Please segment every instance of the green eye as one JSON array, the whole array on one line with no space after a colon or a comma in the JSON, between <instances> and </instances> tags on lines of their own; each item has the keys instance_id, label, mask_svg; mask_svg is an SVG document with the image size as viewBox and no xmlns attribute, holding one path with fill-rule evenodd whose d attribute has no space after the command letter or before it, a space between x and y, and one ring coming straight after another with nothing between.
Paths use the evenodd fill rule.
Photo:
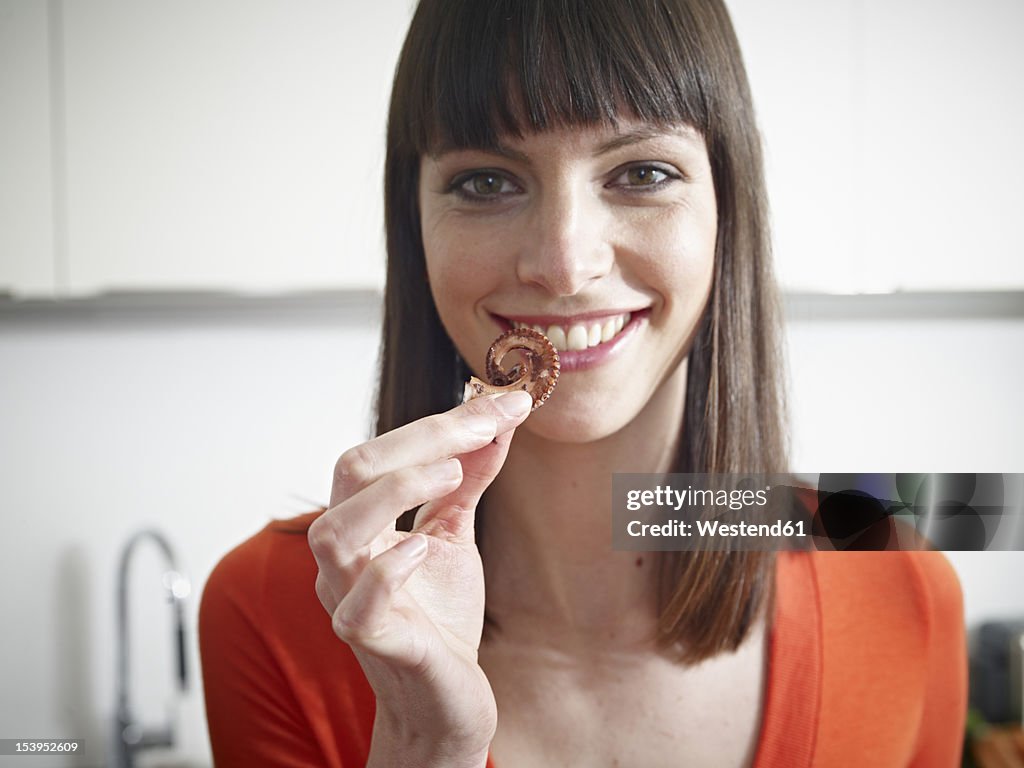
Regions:
<instances>
[{"instance_id":1,"label":"green eye","mask_svg":"<svg viewBox=\"0 0 1024 768\"><path fill-rule=\"evenodd\" d=\"M494 174L486 173L482 173L474 176L470 181L472 185L473 192L482 196L488 196L500 194L504 183L504 179Z\"/></svg>"},{"instance_id":2,"label":"green eye","mask_svg":"<svg viewBox=\"0 0 1024 768\"><path fill-rule=\"evenodd\" d=\"M669 176L665 172L651 166L637 166L627 170L625 174L625 178L628 185L633 186L653 186L666 180Z\"/></svg>"},{"instance_id":3,"label":"green eye","mask_svg":"<svg viewBox=\"0 0 1024 768\"><path fill-rule=\"evenodd\" d=\"M640 162L629 166L622 166L614 171L614 179L607 184L607 188L616 188L625 193L649 193L653 194L670 189L674 183L684 178L681 172L673 166L667 164L650 162Z\"/></svg>"},{"instance_id":4,"label":"green eye","mask_svg":"<svg viewBox=\"0 0 1024 768\"><path fill-rule=\"evenodd\" d=\"M491 202L514 194L520 191L514 182L501 172L486 170L479 170L461 175L452 182L449 190L465 200L479 202Z\"/></svg>"}]
</instances>

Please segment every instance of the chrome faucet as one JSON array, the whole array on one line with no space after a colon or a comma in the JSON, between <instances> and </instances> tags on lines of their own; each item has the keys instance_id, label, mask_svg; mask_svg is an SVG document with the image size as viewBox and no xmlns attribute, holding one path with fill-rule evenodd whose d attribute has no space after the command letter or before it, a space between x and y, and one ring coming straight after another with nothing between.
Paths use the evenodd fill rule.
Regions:
<instances>
[{"instance_id":1,"label":"chrome faucet","mask_svg":"<svg viewBox=\"0 0 1024 768\"><path fill-rule=\"evenodd\" d=\"M155 728L144 728L133 720L129 699L130 656L129 652L128 611L128 573L132 555L138 544L147 539L153 541L163 554L168 568L163 575L163 584L167 601L173 606L174 626L176 637L176 675L181 692L187 689L187 674L183 602L190 592L190 583L178 570L174 553L166 537L154 528L135 532L122 549L119 568L117 618L118 625L117 644L117 704L114 765L118 768L133 768L136 753L149 748L174 746L174 728L173 713L165 725Z\"/></svg>"}]
</instances>

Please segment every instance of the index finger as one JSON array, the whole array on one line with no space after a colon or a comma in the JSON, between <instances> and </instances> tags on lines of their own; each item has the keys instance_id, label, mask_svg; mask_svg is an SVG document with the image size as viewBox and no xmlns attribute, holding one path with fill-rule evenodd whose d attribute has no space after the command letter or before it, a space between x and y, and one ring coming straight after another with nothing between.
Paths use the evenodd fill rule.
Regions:
<instances>
[{"instance_id":1,"label":"index finger","mask_svg":"<svg viewBox=\"0 0 1024 768\"><path fill-rule=\"evenodd\" d=\"M330 503L333 507L387 473L406 467L431 464L441 460L480 449L522 422L532 409L532 398L525 392L516 391L491 397L477 398L444 412L422 418L372 439L343 453L336 463Z\"/></svg>"}]
</instances>

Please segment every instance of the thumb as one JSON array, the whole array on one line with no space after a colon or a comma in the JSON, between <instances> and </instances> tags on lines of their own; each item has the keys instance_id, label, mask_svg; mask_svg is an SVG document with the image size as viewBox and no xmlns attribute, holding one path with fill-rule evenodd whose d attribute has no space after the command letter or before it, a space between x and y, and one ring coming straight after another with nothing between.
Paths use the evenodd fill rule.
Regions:
<instances>
[{"instance_id":1,"label":"thumb","mask_svg":"<svg viewBox=\"0 0 1024 768\"><path fill-rule=\"evenodd\" d=\"M458 456L463 468L463 480L459 487L445 496L431 501L422 506L416 516L413 530L444 538L473 541L475 510L483 493L503 467L515 429L512 429L496 437L494 441L483 448Z\"/></svg>"}]
</instances>

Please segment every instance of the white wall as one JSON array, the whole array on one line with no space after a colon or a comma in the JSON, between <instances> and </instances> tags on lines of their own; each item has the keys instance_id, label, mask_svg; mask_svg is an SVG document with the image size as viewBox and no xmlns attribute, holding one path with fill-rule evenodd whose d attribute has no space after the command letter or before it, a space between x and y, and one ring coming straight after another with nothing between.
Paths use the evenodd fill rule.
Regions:
<instances>
[{"instance_id":1,"label":"white wall","mask_svg":"<svg viewBox=\"0 0 1024 768\"><path fill-rule=\"evenodd\" d=\"M333 461L342 450L367 434L377 323L362 310L326 310L322 298L268 307L75 310L59 314L0 313L0 521L0 614L6 622L0 637L0 720L5 736L86 737L88 766L101 764L114 706L114 591L118 550L125 538L141 526L157 526L171 538L198 594L218 557L273 518L289 516L328 499ZM1024 467L1024 444L1017 438L1023 421L1024 360L1008 351L1024 349L1024 320L939 322L890 320L861 323L807 318L789 325L796 467L816 471L1007 471ZM136 656L136 699L147 722L158 722L170 697L170 625L158 580L161 568L153 550L140 549L132 573L135 648L147 648L145 664ZM1024 595L1013 587L1024 567L1024 553L967 553L950 555L965 588L968 621L1024 614ZM178 758L209 764L194 633L197 600L190 599L188 616L193 684L181 711Z\"/></svg>"},{"instance_id":2,"label":"white wall","mask_svg":"<svg viewBox=\"0 0 1024 768\"><path fill-rule=\"evenodd\" d=\"M812 316L789 322L787 336L789 358L793 467L798 472L1024 472L1024 401L1019 394L1024 391L1024 318L937 320L905 319L831 319ZM961 577L968 625L1009 616L1024 618L1024 595L1019 588L1024 567L1024 552L949 552L948 556Z\"/></svg>"},{"instance_id":3,"label":"white wall","mask_svg":"<svg viewBox=\"0 0 1024 768\"><path fill-rule=\"evenodd\" d=\"M1024 285L1024 231L1014 225L1021 196L1015 182L1024 172L1024 152L1016 138L1024 131L1024 104L1006 96L1024 65L1024 47L1017 41L1024 24L1024 3L1007 0L826 0L727 0L747 66L759 119L767 144L767 173L773 210L781 280L791 289L864 292L923 289L960 290Z\"/></svg>"},{"instance_id":4,"label":"white wall","mask_svg":"<svg viewBox=\"0 0 1024 768\"><path fill-rule=\"evenodd\" d=\"M198 593L219 556L272 518L291 515L327 500L335 456L367 434L376 320L360 310L327 308L336 296L219 304L149 296L135 310L110 299L69 309L0 308L0 643L0 737L84 737L88 746L78 765L102 764L114 706L114 590L118 547L140 526L157 526L171 538L195 587L188 614L193 685L180 710L180 746L173 758L209 764L194 634ZM1005 98L1024 51L1015 41L1024 5L1003 0L974 3L872 0L737 0L731 3L765 131L781 274L790 288L848 289L1024 287L1015 182L1024 172L1021 102ZM795 465L805 471L1023 471L1024 320L1018 319L928 319L802 316L789 324ZM123 209L107 209L74 174L98 156L75 142L76 127L87 121L97 139L108 136L87 98L62 104L60 91L43 96L61 56L46 50L50 10L66 10L67 29L104 29L90 9L146 14L131 2L73 3L0 0L0 158L35 183L0 173L0 232L13 244L0 259L35 296L48 294L68 267L68 219L87 235L92 217L78 217L50 184L69 186L114 228ZM151 550L140 550L133 571L134 641L148 656L135 665L139 714L157 723L171 699L169 624L161 598L159 560ZM1023 553L951 553L965 589L968 622L1024 613L1024 594L1011 588L1024 568ZM351 114L369 114L347 137L318 130L319 146L299 148L311 158L333 158L381 132L383 91L351 64ZM349 4L371 54L393 56L412 2ZM369 251L379 243L377 197L366 193L366 209L338 211L354 224L352 241ZM319 211L330 210L342 174L324 172L299 184ZM220 14L222 38L206 39L210 55L237 43L232 14ZM380 160L380 145L366 147L357 182ZM180 147L181 135L156 131L154 147ZM175 49L161 26L150 26L163 54ZM183 106L191 127L212 106ZM192 188L179 177L147 194ZM72 151L59 147L62 108ZM132 227L163 210L156 204L130 220ZM207 258L199 238L187 248L189 258ZM337 14L337 4L312 3L306 10ZM190 141L205 152L204 134L192 131ZM264 1L258 8L282 13L285 6ZM135 74L123 65L110 75L130 79ZM90 57L72 45L68 62ZM121 43L132 45L137 33L121 30ZM194 285L176 277L166 285Z\"/></svg>"},{"instance_id":5,"label":"white wall","mask_svg":"<svg viewBox=\"0 0 1024 768\"><path fill-rule=\"evenodd\" d=\"M170 537L198 595L216 559L272 518L290 516L327 500L334 457L366 436L372 379L368 371L377 349L371 322L347 320L344 313L304 312L297 318L280 309L252 314L186 309L161 317L150 312L93 316L88 312L65 319L0 319L0 585L0 612L5 627L0 634L0 735L11 738L53 736L86 738L88 764L101 765L114 707L115 578L119 547L140 527L156 526ZM160 723L171 691L170 621L160 582L161 562L152 549L140 549L132 570L138 713L149 723ZM182 715L182 753L209 764L195 644L196 598L189 602L191 686Z\"/></svg>"}]
</instances>

